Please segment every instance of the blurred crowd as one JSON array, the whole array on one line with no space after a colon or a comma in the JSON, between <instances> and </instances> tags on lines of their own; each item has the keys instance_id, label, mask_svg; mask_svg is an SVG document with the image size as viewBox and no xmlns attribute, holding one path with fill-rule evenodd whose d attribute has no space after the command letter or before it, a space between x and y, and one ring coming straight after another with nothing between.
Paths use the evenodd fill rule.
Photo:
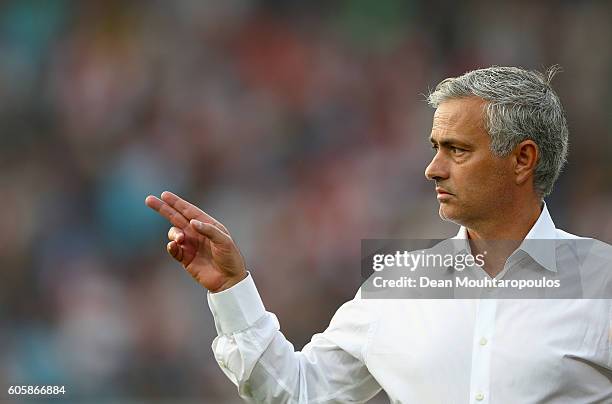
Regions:
<instances>
[{"instance_id":1,"label":"blurred crowd","mask_svg":"<svg viewBox=\"0 0 612 404\"><path fill-rule=\"evenodd\" d=\"M236 391L215 364L210 345L216 334L204 292L165 252L167 224L144 206L144 196L170 190L187 198L227 225L243 253L268 309L278 314L283 332L299 349L325 327L338 305L354 296L360 281L360 240L364 238L442 238L454 234L457 226L439 221L433 187L422 174L432 154L427 140L433 113L423 96L443 78L490 65L513 65L542 70L555 63L565 70L553 82L565 107L570 127L570 161L547 203L558 226L574 233L612 241L612 159L612 51L611 2L381 1L356 0L336 1L67 1L14 0L0 3L0 280L0 385L66 385L67 396L79 403L134 399L223 403L238 402Z\"/></svg>"}]
</instances>

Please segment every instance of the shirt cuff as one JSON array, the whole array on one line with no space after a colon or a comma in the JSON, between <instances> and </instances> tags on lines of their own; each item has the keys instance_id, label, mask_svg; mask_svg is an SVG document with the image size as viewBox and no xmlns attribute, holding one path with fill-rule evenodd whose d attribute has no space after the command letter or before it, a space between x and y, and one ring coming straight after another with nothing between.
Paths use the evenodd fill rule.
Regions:
<instances>
[{"instance_id":1,"label":"shirt cuff","mask_svg":"<svg viewBox=\"0 0 612 404\"><path fill-rule=\"evenodd\" d=\"M229 335L246 329L250 327L265 314L265 309L252 277L249 272L246 278L226 290L216 293L207 292L208 303L214 318L216 327L219 334Z\"/></svg>"}]
</instances>

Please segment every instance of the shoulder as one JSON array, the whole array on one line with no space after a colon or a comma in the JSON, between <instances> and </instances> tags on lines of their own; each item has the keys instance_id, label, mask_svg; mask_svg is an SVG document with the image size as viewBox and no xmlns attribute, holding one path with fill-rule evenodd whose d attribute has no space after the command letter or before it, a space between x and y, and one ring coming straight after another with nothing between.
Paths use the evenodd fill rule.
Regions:
<instances>
[{"instance_id":1,"label":"shoulder","mask_svg":"<svg viewBox=\"0 0 612 404\"><path fill-rule=\"evenodd\" d=\"M589 237L579 236L565 231L561 229L556 228L555 230L556 238L559 239L589 239Z\"/></svg>"},{"instance_id":2,"label":"shoulder","mask_svg":"<svg viewBox=\"0 0 612 404\"><path fill-rule=\"evenodd\" d=\"M591 237L579 236L560 229L555 229L557 240L570 240L573 245L581 247L577 249L584 254L591 254L597 257L604 258L606 263L612 262L612 245L597 239Z\"/></svg>"}]
</instances>

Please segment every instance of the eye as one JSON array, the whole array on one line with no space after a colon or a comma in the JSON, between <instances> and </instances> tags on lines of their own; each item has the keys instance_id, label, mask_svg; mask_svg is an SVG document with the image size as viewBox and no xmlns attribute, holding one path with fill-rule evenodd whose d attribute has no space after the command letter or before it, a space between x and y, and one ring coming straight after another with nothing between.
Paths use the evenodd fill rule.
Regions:
<instances>
[{"instance_id":1,"label":"eye","mask_svg":"<svg viewBox=\"0 0 612 404\"><path fill-rule=\"evenodd\" d=\"M433 151L437 151L438 149L438 145L436 144L432 144L431 148Z\"/></svg>"},{"instance_id":2,"label":"eye","mask_svg":"<svg viewBox=\"0 0 612 404\"><path fill-rule=\"evenodd\" d=\"M460 154L464 152L466 150L457 147L451 146L449 148L453 154Z\"/></svg>"}]
</instances>

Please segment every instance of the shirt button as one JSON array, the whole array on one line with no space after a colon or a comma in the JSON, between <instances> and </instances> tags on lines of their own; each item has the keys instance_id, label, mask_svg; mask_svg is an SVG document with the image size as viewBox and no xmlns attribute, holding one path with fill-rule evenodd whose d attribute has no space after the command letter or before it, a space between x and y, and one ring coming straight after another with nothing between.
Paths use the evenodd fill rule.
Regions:
<instances>
[{"instance_id":1,"label":"shirt button","mask_svg":"<svg viewBox=\"0 0 612 404\"><path fill-rule=\"evenodd\" d=\"M482 337L479 342L481 346L485 346L488 342L488 340L484 337Z\"/></svg>"},{"instance_id":2,"label":"shirt button","mask_svg":"<svg viewBox=\"0 0 612 404\"><path fill-rule=\"evenodd\" d=\"M477 393L475 397L477 401L482 401L484 398L484 394L482 393Z\"/></svg>"}]
</instances>

